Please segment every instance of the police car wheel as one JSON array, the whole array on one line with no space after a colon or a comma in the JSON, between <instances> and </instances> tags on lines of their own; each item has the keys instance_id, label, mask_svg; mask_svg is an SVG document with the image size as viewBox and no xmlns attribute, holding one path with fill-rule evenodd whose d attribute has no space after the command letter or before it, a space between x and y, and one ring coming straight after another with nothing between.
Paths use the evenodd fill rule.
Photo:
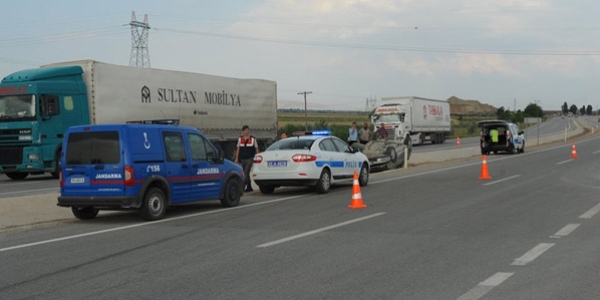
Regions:
<instances>
[{"instance_id":1,"label":"police car wheel","mask_svg":"<svg viewBox=\"0 0 600 300\"><path fill-rule=\"evenodd\" d=\"M331 175L328 169L324 169L321 174L317 183L316 188L316 192L320 194L324 194L328 193L329 190L331 185Z\"/></svg>"},{"instance_id":2,"label":"police car wheel","mask_svg":"<svg viewBox=\"0 0 600 300\"><path fill-rule=\"evenodd\" d=\"M360 171L359 178L359 185L362 187L367 185L368 184L369 176L369 172L367 168L363 162L363 165Z\"/></svg>"},{"instance_id":3,"label":"police car wheel","mask_svg":"<svg viewBox=\"0 0 600 300\"><path fill-rule=\"evenodd\" d=\"M275 187L271 186L267 186L261 185L259 187L261 193L266 195L271 194L273 194Z\"/></svg>"},{"instance_id":4,"label":"police car wheel","mask_svg":"<svg viewBox=\"0 0 600 300\"><path fill-rule=\"evenodd\" d=\"M233 207L238 205L240 201L241 196L243 192L243 188L241 180L234 178L230 178L225 185L224 195L221 201L222 206L227 207Z\"/></svg>"},{"instance_id":5,"label":"police car wheel","mask_svg":"<svg viewBox=\"0 0 600 300\"><path fill-rule=\"evenodd\" d=\"M154 187L148 190L145 195L143 201L140 211L141 217L145 220L149 221L161 219L164 215L166 211L166 206L167 204L166 197L163 191L158 188Z\"/></svg>"},{"instance_id":6,"label":"police car wheel","mask_svg":"<svg viewBox=\"0 0 600 300\"><path fill-rule=\"evenodd\" d=\"M71 207L72 212L74 216L78 219L83 220L87 220L92 219L96 217L98 213L98 209L96 209L93 207Z\"/></svg>"}]
</instances>

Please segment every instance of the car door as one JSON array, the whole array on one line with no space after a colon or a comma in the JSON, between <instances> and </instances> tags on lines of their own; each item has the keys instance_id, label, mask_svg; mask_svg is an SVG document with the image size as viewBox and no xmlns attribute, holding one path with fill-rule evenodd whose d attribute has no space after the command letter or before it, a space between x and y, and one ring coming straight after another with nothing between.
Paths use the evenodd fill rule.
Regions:
<instances>
[{"instance_id":1,"label":"car door","mask_svg":"<svg viewBox=\"0 0 600 300\"><path fill-rule=\"evenodd\" d=\"M191 189L192 182L191 177L192 173L191 165L186 152L186 148L182 131L172 131L164 130L161 131L166 159L165 161L166 177L171 189L171 203L180 203L190 201Z\"/></svg>"},{"instance_id":2,"label":"car door","mask_svg":"<svg viewBox=\"0 0 600 300\"><path fill-rule=\"evenodd\" d=\"M515 148L519 149L523 147L522 146L524 139L523 135L520 135L518 126L515 124L510 124L510 126L511 134L513 138L513 142L515 146Z\"/></svg>"},{"instance_id":3,"label":"car door","mask_svg":"<svg viewBox=\"0 0 600 300\"><path fill-rule=\"evenodd\" d=\"M319 147L323 156L321 160L323 165L328 164L331 170L331 175L333 179L337 179L342 176L343 162L344 157L338 152L336 147L331 138L325 138L319 143Z\"/></svg>"},{"instance_id":4,"label":"car door","mask_svg":"<svg viewBox=\"0 0 600 300\"><path fill-rule=\"evenodd\" d=\"M192 176L191 195L192 199L200 200L207 199L216 199L219 197L221 185L221 181L224 177L224 167L223 163L215 163L216 150L213 147L203 136L195 133L187 133L188 142L190 147Z\"/></svg>"},{"instance_id":5,"label":"car door","mask_svg":"<svg viewBox=\"0 0 600 300\"><path fill-rule=\"evenodd\" d=\"M356 161L355 156L350 150L350 146L341 140L337 138L332 138L332 140L337 149L337 151L341 157L343 157L344 164L342 169L339 174L344 178L353 177L354 171L359 172L358 162Z\"/></svg>"}]
</instances>

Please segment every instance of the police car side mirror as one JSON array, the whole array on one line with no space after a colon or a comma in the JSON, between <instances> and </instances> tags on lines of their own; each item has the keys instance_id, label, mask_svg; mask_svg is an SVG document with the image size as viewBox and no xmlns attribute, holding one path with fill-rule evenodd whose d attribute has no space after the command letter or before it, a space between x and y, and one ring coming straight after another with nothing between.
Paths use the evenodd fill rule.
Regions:
<instances>
[{"instance_id":1,"label":"police car side mirror","mask_svg":"<svg viewBox=\"0 0 600 300\"><path fill-rule=\"evenodd\" d=\"M518 134L520 135L524 134L524 131L519 131Z\"/></svg>"}]
</instances>

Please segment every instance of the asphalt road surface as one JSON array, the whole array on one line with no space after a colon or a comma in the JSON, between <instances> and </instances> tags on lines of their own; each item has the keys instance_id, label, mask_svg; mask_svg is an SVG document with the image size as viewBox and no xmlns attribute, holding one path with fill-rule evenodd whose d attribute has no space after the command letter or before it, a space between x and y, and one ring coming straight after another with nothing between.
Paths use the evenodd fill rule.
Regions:
<instances>
[{"instance_id":1,"label":"asphalt road surface","mask_svg":"<svg viewBox=\"0 0 600 300\"><path fill-rule=\"evenodd\" d=\"M336 187L329 194L318 195L305 188L284 189L266 197L257 193L245 197L238 208L225 209L215 202L171 208L163 221L142 222L135 213L119 213L102 216L90 221L72 221L49 227L0 235L0 299L427 299L600 299L600 259L600 196L600 139L596 136L577 142L578 159L570 158L571 144L566 143L517 155L490 155L486 161L491 180L478 179L484 167L480 158L372 174L369 185L360 190L366 209L347 209L351 196L351 185Z\"/></svg>"}]
</instances>

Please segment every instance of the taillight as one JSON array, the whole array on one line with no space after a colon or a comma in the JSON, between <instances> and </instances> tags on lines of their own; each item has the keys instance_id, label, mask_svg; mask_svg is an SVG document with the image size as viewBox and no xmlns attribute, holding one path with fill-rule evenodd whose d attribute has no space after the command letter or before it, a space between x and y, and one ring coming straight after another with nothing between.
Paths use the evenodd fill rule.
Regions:
<instances>
[{"instance_id":1,"label":"taillight","mask_svg":"<svg viewBox=\"0 0 600 300\"><path fill-rule=\"evenodd\" d=\"M295 162L299 163L300 162L307 162L316 161L317 157L313 155L307 154L296 154L292 156L292 160Z\"/></svg>"},{"instance_id":2,"label":"taillight","mask_svg":"<svg viewBox=\"0 0 600 300\"><path fill-rule=\"evenodd\" d=\"M64 186L65 182L64 182L62 169L59 169L59 178L60 188L62 188Z\"/></svg>"},{"instance_id":3,"label":"taillight","mask_svg":"<svg viewBox=\"0 0 600 300\"><path fill-rule=\"evenodd\" d=\"M254 163L259 164L263 161L263 157L260 155L255 155L254 159L253 160Z\"/></svg>"},{"instance_id":4,"label":"taillight","mask_svg":"<svg viewBox=\"0 0 600 300\"><path fill-rule=\"evenodd\" d=\"M124 171L125 185L126 187L130 187L134 186L134 170L132 166L125 166Z\"/></svg>"}]
</instances>

